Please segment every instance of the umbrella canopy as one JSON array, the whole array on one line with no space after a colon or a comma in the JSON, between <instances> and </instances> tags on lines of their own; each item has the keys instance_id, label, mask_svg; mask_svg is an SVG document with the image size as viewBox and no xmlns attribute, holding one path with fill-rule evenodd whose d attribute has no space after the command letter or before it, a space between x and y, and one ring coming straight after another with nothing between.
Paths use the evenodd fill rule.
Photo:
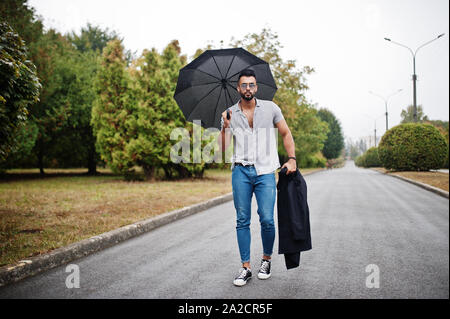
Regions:
<instances>
[{"instance_id":1,"label":"umbrella canopy","mask_svg":"<svg viewBox=\"0 0 450 319\"><path fill-rule=\"evenodd\" d=\"M254 71L257 79L258 90L256 94L256 98L267 100L272 100L276 92L277 88L268 63L252 54L241 48L230 48L232 49L210 50L206 51L193 61L180 70L174 98L182 111L187 121L201 120L201 125L206 128L215 127L220 129L221 115L228 107L236 103L240 98L240 94L236 91L239 73L245 69L250 69Z\"/></svg>"}]
</instances>

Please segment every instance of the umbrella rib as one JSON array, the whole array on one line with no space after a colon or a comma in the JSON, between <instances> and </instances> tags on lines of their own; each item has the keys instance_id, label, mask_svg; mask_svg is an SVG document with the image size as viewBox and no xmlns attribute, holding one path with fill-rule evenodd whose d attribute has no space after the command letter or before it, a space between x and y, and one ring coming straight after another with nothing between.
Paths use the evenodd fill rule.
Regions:
<instances>
[{"instance_id":1,"label":"umbrella rib","mask_svg":"<svg viewBox=\"0 0 450 319\"><path fill-rule=\"evenodd\" d=\"M233 103L231 95L228 91L228 89L225 89L225 90L229 97L231 103ZM231 84L230 86L232 87Z\"/></svg>"},{"instance_id":2,"label":"umbrella rib","mask_svg":"<svg viewBox=\"0 0 450 319\"><path fill-rule=\"evenodd\" d=\"M218 70L221 77L223 78L223 76L221 72L215 59L213 55L210 54L216 66L217 70Z\"/></svg>"},{"instance_id":3,"label":"umbrella rib","mask_svg":"<svg viewBox=\"0 0 450 319\"><path fill-rule=\"evenodd\" d=\"M220 84L217 85L201 98L194 106L191 112L189 113L191 114L193 113L203 99L207 97L210 93L222 85Z\"/></svg>"},{"instance_id":4,"label":"umbrella rib","mask_svg":"<svg viewBox=\"0 0 450 319\"><path fill-rule=\"evenodd\" d=\"M230 86L235 90L237 89L237 87L233 87L229 82L225 83Z\"/></svg>"},{"instance_id":5,"label":"umbrella rib","mask_svg":"<svg viewBox=\"0 0 450 319\"><path fill-rule=\"evenodd\" d=\"M214 112L214 117L215 117L217 110L221 95L222 91L222 88L220 91L218 100L217 100Z\"/></svg>"},{"instance_id":6,"label":"umbrella rib","mask_svg":"<svg viewBox=\"0 0 450 319\"><path fill-rule=\"evenodd\" d=\"M227 76L232 64L233 64L234 60L236 56L237 55L233 55L232 61L231 62L226 73L225 78L226 80L227 78Z\"/></svg>"},{"instance_id":7,"label":"umbrella rib","mask_svg":"<svg viewBox=\"0 0 450 319\"><path fill-rule=\"evenodd\" d=\"M218 81L213 81L215 82L210 82L206 83L198 84L190 86L183 90L183 91L190 88L195 87L206 85L215 84L221 85L221 82L220 84L216 82Z\"/></svg>"},{"instance_id":8,"label":"umbrella rib","mask_svg":"<svg viewBox=\"0 0 450 319\"><path fill-rule=\"evenodd\" d=\"M203 73L212 77L220 81L221 81L221 79L213 75L201 70L197 69L192 69L195 71L197 71Z\"/></svg>"},{"instance_id":9,"label":"umbrella rib","mask_svg":"<svg viewBox=\"0 0 450 319\"><path fill-rule=\"evenodd\" d=\"M227 96L224 92L225 101L226 107L228 105L227 98ZM226 91L226 87L224 88L222 87L223 90L224 89ZM222 91L221 89L221 93Z\"/></svg>"},{"instance_id":10,"label":"umbrella rib","mask_svg":"<svg viewBox=\"0 0 450 319\"><path fill-rule=\"evenodd\" d=\"M228 89L226 89L226 90L228 94L230 99L230 103L234 103L233 102L231 95L228 91ZM232 90L236 90L236 88L232 86L228 81L227 84L228 85L232 88L234 89Z\"/></svg>"}]
</instances>

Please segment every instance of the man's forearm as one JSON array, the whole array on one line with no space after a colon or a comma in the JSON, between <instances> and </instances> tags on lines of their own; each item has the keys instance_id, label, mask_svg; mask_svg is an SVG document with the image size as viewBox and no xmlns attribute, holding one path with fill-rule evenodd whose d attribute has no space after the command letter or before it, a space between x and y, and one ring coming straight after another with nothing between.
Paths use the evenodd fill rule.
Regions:
<instances>
[{"instance_id":1,"label":"man's forearm","mask_svg":"<svg viewBox=\"0 0 450 319\"><path fill-rule=\"evenodd\" d=\"M295 157L295 144L291 133L289 131L288 133L283 136L282 135L284 146L288 155L288 157Z\"/></svg>"}]
</instances>

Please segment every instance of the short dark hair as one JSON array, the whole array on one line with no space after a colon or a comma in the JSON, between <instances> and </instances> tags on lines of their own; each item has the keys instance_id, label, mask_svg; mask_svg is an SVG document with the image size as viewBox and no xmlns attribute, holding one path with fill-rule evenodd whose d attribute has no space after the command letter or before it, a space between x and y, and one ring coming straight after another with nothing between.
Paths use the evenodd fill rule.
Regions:
<instances>
[{"instance_id":1,"label":"short dark hair","mask_svg":"<svg viewBox=\"0 0 450 319\"><path fill-rule=\"evenodd\" d=\"M256 76L254 71L250 69L245 69L243 70L239 73L238 81L239 83L240 78L243 76L249 77L251 76L255 77L256 80Z\"/></svg>"}]
</instances>

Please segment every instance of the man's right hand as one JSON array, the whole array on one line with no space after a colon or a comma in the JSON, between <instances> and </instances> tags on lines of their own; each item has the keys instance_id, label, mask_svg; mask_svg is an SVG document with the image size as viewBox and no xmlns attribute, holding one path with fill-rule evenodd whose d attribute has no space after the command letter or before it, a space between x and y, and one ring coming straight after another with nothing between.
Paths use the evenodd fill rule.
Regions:
<instances>
[{"instance_id":1,"label":"man's right hand","mask_svg":"<svg viewBox=\"0 0 450 319\"><path fill-rule=\"evenodd\" d=\"M232 111L231 109L228 109L230 115L230 119L227 119L227 110L226 110L222 113L222 117L224 122L223 128L229 128L230 126Z\"/></svg>"}]
</instances>

